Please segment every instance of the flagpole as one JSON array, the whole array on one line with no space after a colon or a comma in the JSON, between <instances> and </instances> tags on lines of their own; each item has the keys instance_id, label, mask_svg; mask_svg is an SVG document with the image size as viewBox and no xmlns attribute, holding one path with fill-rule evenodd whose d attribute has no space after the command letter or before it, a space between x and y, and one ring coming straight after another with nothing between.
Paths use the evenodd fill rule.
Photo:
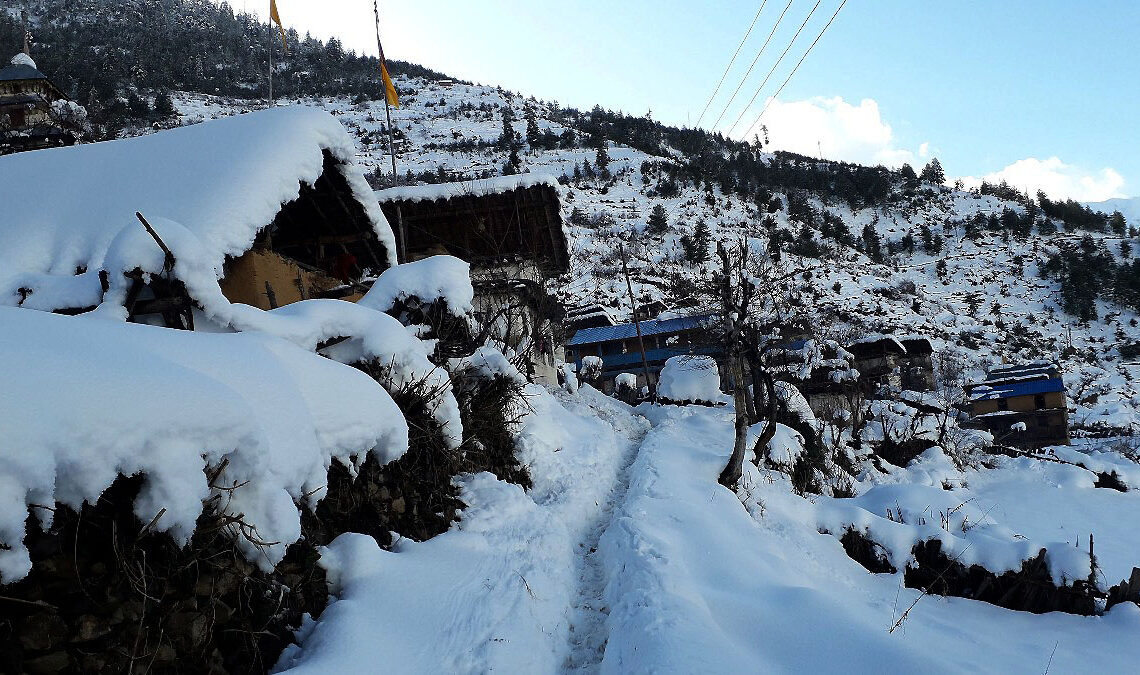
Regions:
<instances>
[{"instance_id":1,"label":"flagpole","mask_svg":"<svg viewBox=\"0 0 1140 675\"><path fill-rule=\"evenodd\" d=\"M273 22L272 18L266 23L269 30L268 57L268 107L272 108L274 103L273 94L273 43L275 38L273 28Z\"/></svg>"},{"instance_id":2,"label":"flagpole","mask_svg":"<svg viewBox=\"0 0 1140 675\"><path fill-rule=\"evenodd\" d=\"M388 135L388 143L392 169L393 185L397 185L399 181L396 165L396 157L394 149L393 132L390 103L385 89L384 96L385 109ZM399 237L399 259L407 263L406 246L406 235L401 208L397 205L397 226ZM380 39L378 0L373 0L378 55L383 69L387 67Z\"/></svg>"}]
</instances>

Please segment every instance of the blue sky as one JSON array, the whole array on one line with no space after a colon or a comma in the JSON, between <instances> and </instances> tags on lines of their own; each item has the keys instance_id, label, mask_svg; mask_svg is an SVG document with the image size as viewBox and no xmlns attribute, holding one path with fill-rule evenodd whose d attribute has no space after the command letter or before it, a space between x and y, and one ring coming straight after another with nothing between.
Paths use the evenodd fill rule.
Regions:
<instances>
[{"instance_id":1,"label":"blue sky","mask_svg":"<svg viewBox=\"0 0 1140 675\"><path fill-rule=\"evenodd\" d=\"M1006 178L1019 187L1085 200L1140 195L1140 145L1135 124L1140 117L1140 58L1134 37L1140 32L1140 2L980 1L849 0L829 29L764 116L774 147L867 163L920 164L937 155L950 176ZM762 1L733 0L696 6L679 0L563 3L480 0L476 2L381 2L382 31L388 56L420 63L459 77L585 108L596 104L681 125L694 123ZM277 0L285 22L322 38L336 33L349 48L375 54L371 4L366 0ZM719 128L728 129L814 5L816 0L795 0ZM750 124L842 0L820 0L818 8L733 135ZM788 0L769 0L702 126L714 121ZM235 0L235 7L265 10L251 0Z\"/></svg>"}]
</instances>

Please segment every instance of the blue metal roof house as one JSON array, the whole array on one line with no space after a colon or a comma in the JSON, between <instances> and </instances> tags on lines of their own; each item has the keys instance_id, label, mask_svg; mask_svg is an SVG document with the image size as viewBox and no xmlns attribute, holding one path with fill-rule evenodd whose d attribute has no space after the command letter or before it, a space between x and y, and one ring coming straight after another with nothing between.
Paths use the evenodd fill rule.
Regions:
<instances>
[{"instance_id":1,"label":"blue metal roof house","mask_svg":"<svg viewBox=\"0 0 1140 675\"><path fill-rule=\"evenodd\" d=\"M645 386L641 353L638 342L636 326L632 323L579 329L566 344L566 362L575 364L581 373L583 358L591 356L601 357L603 364L601 383L603 391L611 393L616 376L625 372L638 376L638 386ZM706 342L700 337L716 319L710 315L694 316L641 321L640 325L650 372L657 375L668 358L680 355L702 354L717 357L721 355L720 347Z\"/></svg>"},{"instance_id":2,"label":"blue metal roof house","mask_svg":"<svg viewBox=\"0 0 1140 675\"><path fill-rule=\"evenodd\" d=\"M967 389L967 401L974 426L985 429L995 436L995 444L1035 448L1051 445L1064 445L1070 442L1068 430L1066 388L1058 365L1043 361L991 369L984 381L971 385Z\"/></svg>"}]
</instances>

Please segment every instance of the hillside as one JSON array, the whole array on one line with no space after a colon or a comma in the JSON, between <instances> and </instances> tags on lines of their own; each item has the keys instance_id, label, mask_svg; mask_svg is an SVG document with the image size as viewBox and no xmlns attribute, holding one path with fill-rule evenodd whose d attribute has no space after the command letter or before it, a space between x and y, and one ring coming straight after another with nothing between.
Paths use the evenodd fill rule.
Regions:
<instances>
[{"instance_id":1,"label":"hillside","mask_svg":"<svg viewBox=\"0 0 1140 675\"><path fill-rule=\"evenodd\" d=\"M862 166L765 151L762 138L746 143L596 107L585 113L500 89L463 83L439 85L443 75L417 65L392 62L404 106L394 112L401 182L440 182L531 170L563 177L574 269L556 291L566 305L599 302L628 317L616 243L627 248L639 302L657 301L680 310L690 303L691 279L708 273L714 242L749 238L808 262L813 278L805 283L823 335L839 338L881 332L928 334L981 370L988 362L1058 358L1073 384L1080 425L1126 428L1139 422L1135 358L1140 292L1140 243L1125 202L1090 206L1022 194L1005 184L964 191L922 180L940 174ZM37 0L30 5L38 63L66 90L94 107L95 136L130 135L254 109L264 104L264 24L205 0ZM320 106L337 115L358 141L360 163L373 169L374 185L390 185L382 104L371 99L378 93L376 60L345 52L335 40L325 42L290 34L295 52L277 67L279 101ZM17 49L19 33L14 16L0 13L0 51ZM191 28L170 33L174 23Z\"/></svg>"},{"instance_id":2,"label":"hillside","mask_svg":"<svg viewBox=\"0 0 1140 675\"><path fill-rule=\"evenodd\" d=\"M586 130L618 115L601 111L582 115L495 88L462 84L443 86L426 79L401 77L402 108L392 111L399 138L397 163L405 181L463 180L514 170L561 175L574 268L556 290L567 306L598 301L626 317L630 313L616 245L627 247L638 302L658 301L681 310L688 304L686 281L711 264L714 241L756 238L804 260L816 270L804 288L813 299L822 335L844 339L869 333L926 334L979 370L991 362L1060 358L1077 405L1076 421L1085 428L1140 426L1140 365L1122 357L1120 348L1137 339L1137 307L1112 302L1107 281L1088 298L1066 293L1048 261L1090 236L1097 252L1121 267L1140 268L1120 254L1123 242L1140 251L1136 238L1115 234L1104 215L1100 232L1046 216L1035 202L1036 224L1025 229L1026 203L907 179L896 172L755 151L755 163L767 168L770 185L757 186L751 199L706 180L686 180L687 155L665 144L658 155L607 139L605 177L597 170L598 151ZM390 183L382 104L329 97L299 101L334 113L358 140L360 163L373 169L377 185ZM184 124L251 109L257 102L183 93L175 98ZM887 185L884 196L869 205L859 198L840 199L841 176L871 171ZM519 164L511 166L511 147L503 145L503 110L510 110ZM655 206L664 207L668 226L656 232L647 224ZM693 245L699 227L707 228L703 260ZM1064 310L1068 301L1090 313L1086 321ZM826 188L802 189L796 185L806 176ZM529 110L539 133L526 143ZM877 237L880 252L868 254Z\"/></svg>"},{"instance_id":3,"label":"hillside","mask_svg":"<svg viewBox=\"0 0 1140 675\"><path fill-rule=\"evenodd\" d=\"M0 213L11 259L28 263L0 309L0 358L12 375L0 398L9 415L0 435L0 672L574 673L707 672L1128 672L1140 658L1140 549L1134 531L1140 500L1140 238L1122 203L1087 205L1024 194L1004 183L963 191L937 165L888 169L770 151L768 138L742 142L604 109L580 110L394 63L402 107L392 111L399 177L392 176L375 60L293 34L294 56L280 64L280 107L265 111L260 44L267 27L206 0L31 0L38 64L89 107L92 140L142 138L0 157L0 183L68 203L56 210L31 197ZM268 281L262 309L221 291L237 260L211 226L251 254L289 258L280 221L320 235L324 213L288 210L319 170L341 172L342 195L364 212L359 238L395 241L369 189L534 172L558 179L571 268L547 288L566 308L597 304L630 318L623 253L638 304L685 315L715 310L721 245L740 248L739 278L774 269L766 306L718 315L780 350L742 356L763 388L721 394L714 358L671 358L662 374L662 400L604 395L586 372L563 368L557 386L528 382L508 345L474 329L484 319L467 262L443 255L386 267L356 303L305 293L278 306ZM964 382L1001 362L1057 361L1066 389L1073 443L1019 451L1005 439L1026 429L995 402L993 434L966 426ZM927 335L938 382L926 392L857 381L856 344ZM172 330L131 316L144 283L185 287L191 330ZM807 385L835 384L847 404L813 407ZM110 232L104 252L76 258L84 230ZM0 51L16 48L12 12L0 11ZM63 305L44 304L79 288L94 299ZM816 338L792 349L785 328ZM725 481L731 454L743 468Z\"/></svg>"}]
</instances>

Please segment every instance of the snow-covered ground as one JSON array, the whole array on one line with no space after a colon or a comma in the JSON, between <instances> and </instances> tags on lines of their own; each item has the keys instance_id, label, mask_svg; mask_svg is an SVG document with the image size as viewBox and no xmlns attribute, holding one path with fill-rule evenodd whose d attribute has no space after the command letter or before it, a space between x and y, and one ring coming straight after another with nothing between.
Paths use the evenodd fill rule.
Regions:
<instances>
[{"instance_id":1,"label":"snow-covered ground","mask_svg":"<svg viewBox=\"0 0 1140 675\"><path fill-rule=\"evenodd\" d=\"M536 484L528 493L487 473L461 478L465 511L454 529L424 543L402 542L392 551L382 551L370 537L348 534L336 539L322 555L336 597L318 620L302 632L300 647L286 652L278 666L298 673L373 672L379 663L392 672L441 673L550 673L566 667L586 667L600 660L601 592L599 576L589 555L607 521L608 508L625 493L625 471L648 424L623 405L586 386L575 396L555 396L532 385L527 392L532 409L519 432L524 447L523 458Z\"/></svg>"},{"instance_id":2,"label":"snow-covered ground","mask_svg":"<svg viewBox=\"0 0 1140 675\"><path fill-rule=\"evenodd\" d=\"M902 574L872 574L846 555L837 537L821 532L820 523L840 513L861 512L885 526L912 527L866 511L868 500L795 496L786 475L747 465L743 487L735 494L715 481L732 447L732 409L643 405L633 410L584 386L577 394L532 392L536 406L524 432L536 487L530 494L485 474L461 479L467 508L454 530L424 543L406 543L387 553L366 537L345 534L328 548L324 560L337 596L322 616L301 632L301 646L286 653L278 667L289 672L368 672L378 663L400 672L679 672L1130 672L1140 657L1140 607L1124 602L1100 617L1016 612L973 600L927 596L902 585ZM867 477L859 486L864 495L889 490L893 507L909 513L933 512L929 496L943 492L947 503L966 503L982 534L972 542L981 558L1008 545L1031 549L1041 542L1083 543L1094 532L1102 573L1113 584L1140 561L1140 544L1129 530L1140 514L1137 494L1092 487L1092 474L1077 467L1028 459L997 459L992 467L961 471L931 455L907 470Z\"/></svg>"}]
</instances>

